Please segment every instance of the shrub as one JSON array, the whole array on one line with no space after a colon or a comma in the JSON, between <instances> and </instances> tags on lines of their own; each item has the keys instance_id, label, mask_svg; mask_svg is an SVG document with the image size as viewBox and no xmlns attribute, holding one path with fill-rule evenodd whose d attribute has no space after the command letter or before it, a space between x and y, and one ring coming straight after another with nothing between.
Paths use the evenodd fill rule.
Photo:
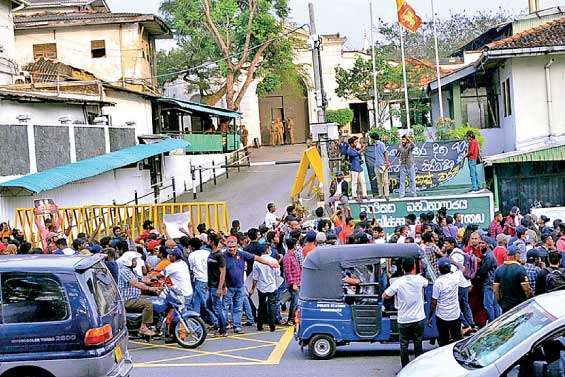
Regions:
<instances>
[{"instance_id":1,"label":"shrub","mask_svg":"<svg viewBox=\"0 0 565 377\"><path fill-rule=\"evenodd\" d=\"M426 128L424 125L418 124L414 124L411 129L414 141L417 143L422 143L426 141Z\"/></svg>"},{"instance_id":2,"label":"shrub","mask_svg":"<svg viewBox=\"0 0 565 377\"><path fill-rule=\"evenodd\" d=\"M374 127L369 130L369 136L376 134L378 134L383 142L386 144L398 144L400 141L400 137L398 131L398 129L394 127L389 130L386 129L381 127L379 128Z\"/></svg>"},{"instance_id":3,"label":"shrub","mask_svg":"<svg viewBox=\"0 0 565 377\"><path fill-rule=\"evenodd\" d=\"M449 136L451 140L457 140L464 139L466 138L466 134L468 131L472 131L475 135L481 146L483 146L485 140L484 136L480 134L480 130L468 124L465 124L455 128L449 132Z\"/></svg>"},{"instance_id":4,"label":"shrub","mask_svg":"<svg viewBox=\"0 0 565 377\"><path fill-rule=\"evenodd\" d=\"M342 127L347 125L351 123L353 119L354 114L352 110L348 108L341 108L343 109L329 110L326 111L326 121L336 123Z\"/></svg>"}]
</instances>

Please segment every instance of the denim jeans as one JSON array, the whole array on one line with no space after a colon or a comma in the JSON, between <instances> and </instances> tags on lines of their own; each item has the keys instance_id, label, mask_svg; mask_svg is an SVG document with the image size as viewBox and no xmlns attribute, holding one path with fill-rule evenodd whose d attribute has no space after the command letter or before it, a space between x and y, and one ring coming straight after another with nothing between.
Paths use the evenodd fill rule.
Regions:
<instances>
[{"instance_id":1,"label":"denim jeans","mask_svg":"<svg viewBox=\"0 0 565 377\"><path fill-rule=\"evenodd\" d=\"M477 164L476 160L468 160L468 164L470 173L470 175L472 190L475 191L479 190L479 187L477 173Z\"/></svg>"},{"instance_id":2,"label":"denim jeans","mask_svg":"<svg viewBox=\"0 0 565 377\"><path fill-rule=\"evenodd\" d=\"M241 288L228 288L228 291L224 300L224 305L225 309L228 314L228 317L230 317L230 311L234 329L241 329L241 325L243 306L243 293Z\"/></svg>"},{"instance_id":3,"label":"denim jeans","mask_svg":"<svg viewBox=\"0 0 565 377\"><path fill-rule=\"evenodd\" d=\"M254 322L254 315L253 308L251 304L245 287L242 287L241 290L242 290L243 304L243 311L247 317L247 321L251 326Z\"/></svg>"},{"instance_id":4,"label":"denim jeans","mask_svg":"<svg viewBox=\"0 0 565 377\"><path fill-rule=\"evenodd\" d=\"M291 289L288 290L288 291L290 295L290 306L288 312L288 321L290 322L294 322L294 316L298 301L299 292Z\"/></svg>"},{"instance_id":5,"label":"denim jeans","mask_svg":"<svg viewBox=\"0 0 565 377\"><path fill-rule=\"evenodd\" d=\"M460 287L458 289L458 295L461 312L461 316L460 317L461 321L465 327L473 326L475 325L472 312L470 307L468 298L469 294L469 287L464 288Z\"/></svg>"},{"instance_id":6,"label":"denim jeans","mask_svg":"<svg viewBox=\"0 0 565 377\"><path fill-rule=\"evenodd\" d=\"M283 321L281 313L281 309L282 299L284 293L287 289L286 283L283 280L283 282L278 288L275 292L276 308L275 314L276 320L280 323Z\"/></svg>"},{"instance_id":7,"label":"denim jeans","mask_svg":"<svg viewBox=\"0 0 565 377\"><path fill-rule=\"evenodd\" d=\"M483 288L483 305L487 313L489 323L491 322L499 316L500 316L501 311L496 301L492 285L484 285Z\"/></svg>"},{"instance_id":8,"label":"denim jeans","mask_svg":"<svg viewBox=\"0 0 565 377\"><path fill-rule=\"evenodd\" d=\"M402 367L406 366L409 362L409 353L408 348L410 339L414 341L414 348L415 358L422 354L422 343L424 331L424 320L421 321L403 324L398 324L399 328L400 354Z\"/></svg>"},{"instance_id":9,"label":"denim jeans","mask_svg":"<svg viewBox=\"0 0 565 377\"><path fill-rule=\"evenodd\" d=\"M195 280L194 286L194 290L192 300L192 310L202 315L203 320L207 323L212 325L217 328L219 322L213 312L209 309L207 304L209 296L207 283Z\"/></svg>"},{"instance_id":10,"label":"denim jeans","mask_svg":"<svg viewBox=\"0 0 565 377\"><path fill-rule=\"evenodd\" d=\"M224 313L223 298L217 296L217 288L210 287L210 297L212 304L213 310L218 322L218 331L222 334L226 333L226 329L227 323Z\"/></svg>"},{"instance_id":11,"label":"denim jeans","mask_svg":"<svg viewBox=\"0 0 565 377\"><path fill-rule=\"evenodd\" d=\"M416 196L416 176L415 169L414 165L408 166L400 165L400 175L399 179L400 181L399 196L404 198L406 191L406 177L409 176L410 184L410 196Z\"/></svg>"}]
</instances>

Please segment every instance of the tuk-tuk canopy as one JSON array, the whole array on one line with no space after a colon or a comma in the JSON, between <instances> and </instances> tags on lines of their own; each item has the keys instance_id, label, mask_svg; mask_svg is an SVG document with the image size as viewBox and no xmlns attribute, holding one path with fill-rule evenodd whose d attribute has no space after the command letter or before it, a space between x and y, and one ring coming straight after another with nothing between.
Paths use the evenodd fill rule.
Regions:
<instances>
[{"instance_id":1,"label":"tuk-tuk canopy","mask_svg":"<svg viewBox=\"0 0 565 377\"><path fill-rule=\"evenodd\" d=\"M343 298L343 270L351 267L363 265L370 265L378 263L378 259L386 258L419 257L419 247L415 244L364 244L362 245L345 245L317 248L309 253L303 264L300 298L304 300L339 300Z\"/></svg>"}]
</instances>

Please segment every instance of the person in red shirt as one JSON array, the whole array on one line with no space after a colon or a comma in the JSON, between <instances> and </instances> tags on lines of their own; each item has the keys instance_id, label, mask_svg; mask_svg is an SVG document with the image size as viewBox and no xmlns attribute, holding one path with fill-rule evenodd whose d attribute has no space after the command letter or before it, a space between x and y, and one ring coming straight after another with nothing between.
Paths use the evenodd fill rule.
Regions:
<instances>
[{"instance_id":1,"label":"person in red shirt","mask_svg":"<svg viewBox=\"0 0 565 377\"><path fill-rule=\"evenodd\" d=\"M315 249L317 245L316 240L317 235L316 231L312 230L309 230L306 234L306 242L302 249L302 253L304 258L306 258L309 253Z\"/></svg>"},{"instance_id":2,"label":"person in red shirt","mask_svg":"<svg viewBox=\"0 0 565 377\"><path fill-rule=\"evenodd\" d=\"M494 215L494 218L489 227L489 235L490 237L495 239L498 235L503 233L503 229L501 224L504 219L503 215L500 211L496 211Z\"/></svg>"},{"instance_id":3,"label":"person in red shirt","mask_svg":"<svg viewBox=\"0 0 565 377\"><path fill-rule=\"evenodd\" d=\"M493 255L495 258L497 265L497 266L501 266L507 259L508 261L507 247L507 243L509 238L510 237L504 234L498 234L496 238L497 244L493 251Z\"/></svg>"},{"instance_id":4,"label":"person in red shirt","mask_svg":"<svg viewBox=\"0 0 565 377\"><path fill-rule=\"evenodd\" d=\"M471 192L476 192L480 191L477 173L477 164L479 163L480 155L480 146L478 141L473 131L467 131L466 136L468 143L468 149L467 156L471 182L472 189Z\"/></svg>"}]
</instances>

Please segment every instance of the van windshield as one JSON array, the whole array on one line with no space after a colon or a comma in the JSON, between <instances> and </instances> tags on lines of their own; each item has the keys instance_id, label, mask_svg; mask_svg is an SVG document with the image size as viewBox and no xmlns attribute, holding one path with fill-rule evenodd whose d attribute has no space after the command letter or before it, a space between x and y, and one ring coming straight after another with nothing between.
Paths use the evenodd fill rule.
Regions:
<instances>
[{"instance_id":1,"label":"van windshield","mask_svg":"<svg viewBox=\"0 0 565 377\"><path fill-rule=\"evenodd\" d=\"M481 368L489 365L510 351L517 346L523 341L556 319L545 311L534 301L529 301L511 310L471 337L456 344L454 348L454 357L461 365L471 368Z\"/></svg>"},{"instance_id":2,"label":"van windshield","mask_svg":"<svg viewBox=\"0 0 565 377\"><path fill-rule=\"evenodd\" d=\"M111 312L120 302L120 296L112 276L108 269L101 263L97 263L93 268L89 270L91 276L87 275L87 284L91 293L93 296L97 305L98 314L102 316Z\"/></svg>"}]
</instances>

